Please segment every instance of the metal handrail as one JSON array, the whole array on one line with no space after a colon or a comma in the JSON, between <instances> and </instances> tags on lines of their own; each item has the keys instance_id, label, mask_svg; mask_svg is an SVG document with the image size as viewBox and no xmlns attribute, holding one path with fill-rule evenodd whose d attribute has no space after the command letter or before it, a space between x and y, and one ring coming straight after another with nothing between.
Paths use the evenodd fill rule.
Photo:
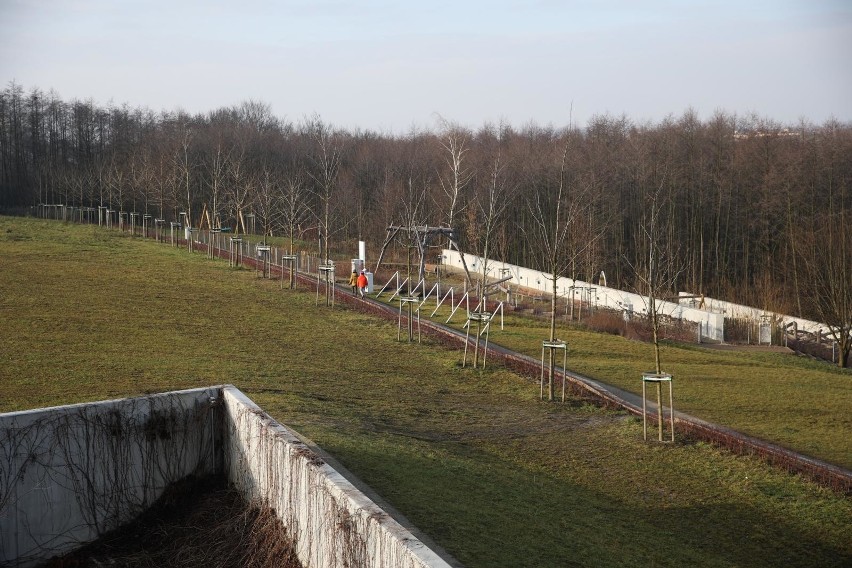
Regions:
<instances>
[{"instance_id":1,"label":"metal handrail","mask_svg":"<svg viewBox=\"0 0 852 568\"><path fill-rule=\"evenodd\" d=\"M376 298L380 297L383 292L385 291L392 281L396 278L397 284L396 292L398 292L400 288L399 283L399 271L396 271L387 282L380 291L376 294Z\"/></svg>"},{"instance_id":2,"label":"metal handrail","mask_svg":"<svg viewBox=\"0 0 852 568\"><path fill-rule=\"evenodd\" d=\"M450 287L447 293L437 303L435 310L431 313L429 317L432 318L449 295L451 299L451 306L454 302L454 288ZM436 297L437 299L437 294Z\"/></svg>"},{"instance_id":3,"label":"metal handrail","mask_svg":"<svg viewBox=\"0 0 852 568\"><path fill-rule=\"evenodd\" d=\"M445 323L449 323L456 312L463 302L467 301L467 305L466 303L468 313L470 312L469 305L469 293L465 292L458 304L454 306L449 317L448 318Z\"/></svg>"},{"instance_id":4,"label":"metal handrail","mask_svg":"<svg viewBox=\"0 0 852 568\"><path fill-rule=\"evenodd\" d=\"M390 298L389 301L393 301L400 293L400 292L404 286L408 283L408 278L406 278L402 283L398 283L398 286L394 293Z\"/></svg>"}]
</instances>

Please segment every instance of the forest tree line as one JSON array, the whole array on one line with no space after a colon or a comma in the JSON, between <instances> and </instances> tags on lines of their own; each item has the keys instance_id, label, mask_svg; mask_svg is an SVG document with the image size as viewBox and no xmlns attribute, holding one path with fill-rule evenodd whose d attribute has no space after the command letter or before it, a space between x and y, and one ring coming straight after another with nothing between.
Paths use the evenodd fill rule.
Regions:
<instances>
[{"instance_id":1,"label":"forest tree line","mask_svg":"<svg viewBox=\"0 0 852 568\"><path fill-rule=\"evenodd\" d=\"M197 227L205 214L213 224L244 230L238 221L253 213L257 231L317 241L321 248L362 238L374 252L382 246L388 225L456 227L463 251L544 270L553 265L551 252L562 275L597 282L603 271L610 286L646 291L648 266L655 263L670 294L682 290L833 323L828 317L849 319L852 259L852 125L835 121L786 125L757 115L737 116L720 111L702 121L692 109L655 123L636 123L626 116L596 115L584 125L554 126L487 124L474 130L437 117L432 129L414 129L403 135L337 128L315 115L291 121L274 116L268 104L252 101L195 115L63 99L56 93L9 84L0 93L0 211L49 203L139 212L174 221L184 211Z\"/></svg>"}]
</instances>

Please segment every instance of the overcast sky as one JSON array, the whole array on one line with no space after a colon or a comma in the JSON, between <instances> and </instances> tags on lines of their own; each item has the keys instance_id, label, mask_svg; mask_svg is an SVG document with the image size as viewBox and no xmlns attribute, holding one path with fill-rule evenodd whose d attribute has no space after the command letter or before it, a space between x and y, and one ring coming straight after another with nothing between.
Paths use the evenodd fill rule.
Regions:
<instances>
[{"instance_id":1,"label":"overcast sky","mask_svg":"<svg viewBox=\"0 0 852 568\"><path fill-rule=\"evenodd\" d=\"M852 0L724 0L714 1L616 0L466 1L190 0L0 0L0 79L5 87L12 80L26 88L55 89L63 99L93 99L97 104L122 103L154 109L204 112L250 99L267 102L277 116L295 121L313 113L338 126L394 132L435 127L437 115L473 127L505 120L512 124L568 125L572 107L574 123L581 126L595 114L625 115L637 122L655 121L692 107L703 120L719 109L740 115L753 113L791 125L803 117L818 124L830 117L852 122Z\"/></svg>"}]
</instances>

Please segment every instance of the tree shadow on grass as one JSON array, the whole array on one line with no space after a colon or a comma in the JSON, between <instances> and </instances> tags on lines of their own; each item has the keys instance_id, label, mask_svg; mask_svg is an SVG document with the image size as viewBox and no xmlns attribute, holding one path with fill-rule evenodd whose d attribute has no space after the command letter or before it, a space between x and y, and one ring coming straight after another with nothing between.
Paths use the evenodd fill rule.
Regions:
<instances>
[{"instance_id":1,"label":"tree shadow on grass","mask_svg":"<svg viewBox=\"0 0 852 568\"><path fill-rule=\"evenodd\" d=\"M356 440L338 438L327 447L351 470L409 518L417 526L467 566L681 566L849 566L852 558L849 547L837 546L806 530L793 519L768 518L748 503L723 502L687 507L669 506L651 499L642 507L627 505L611 496L555 476L518 467L463 443L437 444L385 434L377 438Z\"/></svg>"}]
</instances>

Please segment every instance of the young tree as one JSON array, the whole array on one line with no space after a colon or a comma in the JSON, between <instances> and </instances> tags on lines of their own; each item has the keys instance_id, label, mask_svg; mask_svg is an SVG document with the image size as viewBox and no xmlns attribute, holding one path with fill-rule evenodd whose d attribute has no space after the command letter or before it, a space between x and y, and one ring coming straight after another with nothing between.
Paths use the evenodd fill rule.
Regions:
<instances>
[{"instance_id":1,"label":"young tree","mask_svg":"<svg viewBox=\"0 0 852 568\"><path fill-rule=\"evenodd\" d=\"M314 150L311 156L313 168L308 172L314 183L314 193L319 202L318 218L320 231L321 253L324 263L328 264L330 260L329 245L334 211L333 204L337 194L337 182L343 155L343 134L334 130L331 126L323 122L317 114L305 122L303 129L308 136L313 140Z\"/></svg>"},{"instance_id":2,"label":"young tree","mask_svg":"<svg viewBox=\"0 0 852 568\"><path fill-rule=\"evenodd\" d=\"M470 149L470 133L458 125L441 119L442 134L439 143L443 152L445 167L439 174L439 182L445 198L441 201L441 205L445 212L445 217L450 228L455 227L456 215L462 212L465 207L463 193L473 177L473 173L468 163L467 155Z\"/></svg>"},{"instance_id":3,"label":"young tree","mask_svg":"<svg viewBox=\"0 0 852 568\"><path fill-rule=\"evenodd\" d=\"M230 160L231 148L227 148L222 136L218 136L206 162L207 176L209 191L210 205L208 211L210 216L209 221L209 228L221 228L221 223L219 218L221 202L224 198L225 189L228 179L228 174L230 167ZM199 226L204 221L200 220Z\"/></svg>"},{"instance_id":4,"label":"young tree","mask_svg":"<svg viewBox=\"0 0 852 568\"><path fill-rule=\"evenodd\" d=\"M475 195L468 214L468 226L469 244L473 246L482 259L480 288L482 297L481 310L485 310L485 292L489 270L488 261L495 238L515 191L515 181L509 174L504 148L510 133L508 127L502 123L495 129L487 129L482 134L483 142L485 146L484 178Z\"/></svg>"},{"instance_id":5,"label":"young tree","mask_svg":"<svg viewBox=\"0 0 852 568\"><path fill-rule=\"evenodd\" d=\"M660 352L661 305L659 299L673 294L676 283L684 269L678 253L679 249L675 246L666 246L665 241L671 233L670 226L673 221L668 214L670 207L664 188L664 176L656 187L646 189L642 196L642 210L637 228L637 237L640 254L644 253L643 262L633 266L635 276L639 284L639 293L647 298L647 313L651 329L654 354L655 372L659 374L662 370Z\"/></svg>"},{"instance_id":6,"label":"young tree","mask_svg":"<svg viewBox=\"0 0 852 568\"><path fill-rule=\"evenodd\" d=\"M191 146L193 133L189 125L184 121L179 124L176 134L177 138L177 144L174 150L173 161L176 174L176 180L179 180L175 187L180 187L180 200L185 208L187 225L191 227L192 209L194 198L192 179L195 163L191 151Z\"/></svg>"},{"instance_id":7,"label":"young tree","mask_svg":"<svg viewBox=\"0 0 852 568\"><path fill-rule=\"evenodd\" d=\"M247 155L245 141L240 141L233 150L228 162L228 185L225 195L227 209L232 217L236 219L238 234L240 225L246 233L251 229L245 226L245 215L251 209L255 199L258 180L254 173Z\"/></svg>"},{"instance_id":8,"label":"young tree","mask_svg":"<svg viewBox=\"0 0 852 568\"><path fill-rule=\"evenodd\" d=\"M272 236L274 220L280 217L282 209L280 184L281 185L280 175L277 169L264 162L259 173L257 183L257 195L255 201L263 232L265 236Z\"/></svg>"},{"instance_id":9,"label":"young tree","mask_svg":"<svg viewBox=\"0 0 852 568\"><path fill-rule=\"evenodd\" d=\"M303 226L312 215L308 198L309 194L304 179L304 173L293 162L285 174L280 188L281 192L281 219L289 240L289 254L293 255L295 251L294 246L297 230L301 238Z\"/></svg>"},{"instance_id":10,"label":"young tree","mask_svg":"<svg viewBox=\"0 0 852 568\"><path fill-rule=\"evenodd\" d=\"M556 327L558 291L558 278L570 270L574 279L577 260L603 235L603 230L584 226L588 214L592 211L593 201L588 186L581 181L572 165L572 151L576 152L578 133L569 129L562 139L556 138L549 144L552 162L543 164L545 171L532 172L532 190L529 195L528 204L532 225L526 232L526 237L536 242L540 264L550 283L550 325L548 342L556 342ZM548 400L554 400L554 381L555 360L552 348L549 355Z\"/></svg>"}]
</instances>

